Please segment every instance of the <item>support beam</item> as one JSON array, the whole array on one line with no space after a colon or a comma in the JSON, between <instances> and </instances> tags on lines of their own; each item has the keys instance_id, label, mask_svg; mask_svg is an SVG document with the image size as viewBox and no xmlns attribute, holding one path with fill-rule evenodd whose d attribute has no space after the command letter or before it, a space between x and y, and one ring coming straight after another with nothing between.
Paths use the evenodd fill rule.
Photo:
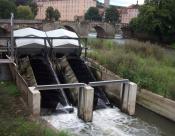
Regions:
<instances>
[{"instance_id":1,"label":"support beam","mask_svg":"<svg viewBox=\"0 0 175 136\"><path fill-rule=\"evenodd\" d=\"M137 90L137 84L133 83L134 82L131 82L123 84L123 89L121 91L120 95L121 109L122 111L129 114L130 115L134 115L135 113L136 98Z\"/></svg>"},{"instance_id":2,"label":"support beam","mask_svg":"<svg viewBox=\"0 0 175 136\"><path fill-rule=\"evenodd\" d=\"M121 93L120 97L121 95L121 108L122 112L126 112L127 114L128 103L128 99L129 87L129 83L125 83L123 84L123 88L121 92Z\"/></svg>"},{"instance_id":3,"label":"support beam","mask_svg":"<svg viewBox=\"0 0 175 136\"><path fill-rule=\"evenodd\" d=\"M137 84L132 82L130 82L129 85L129 91L128 106L128 114L130 115L134 115L135 113L136 98L137 92Z\"/></svg>"},{"instance_id":4,"label":"support beam","mask_svg":"<svg viewBox=\"0 0 175 136\"><path fill-rule=\"evenodd\" d=\"M93 114L93 109L94 93L94 88L93 88L89 86L84 86L86 87L80 88L79 93L78 108L78 117L85 121L86 122L92 122Z\"/></svg>"},{"instance_id":5,"label":"support beam","mask_svg":"<svg viewBox=\"0 0 175 136\"><path fill-rule=\"evenodd\" d=\"M40 115L41 101L41 96L39 90L36 90L35 87L29 87L28 98L28 102L29 108L32 114L37 116Z\"/></svg>"}]
</instances>

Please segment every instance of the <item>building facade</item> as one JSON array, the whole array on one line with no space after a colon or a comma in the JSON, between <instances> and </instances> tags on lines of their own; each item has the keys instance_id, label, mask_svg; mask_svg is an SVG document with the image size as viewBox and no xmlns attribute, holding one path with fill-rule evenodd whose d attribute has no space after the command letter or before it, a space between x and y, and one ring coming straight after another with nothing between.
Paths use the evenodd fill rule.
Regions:
<instances>
[{"instance_id":1,"label":"building facade","mask_svg":"<svg viewBox=\"0 0 175 136\"><path fill-rule=\"evenodd\" d=\"M96 7L96 0L37 0L38 9L38 13L36 17L36 19L45 19L45 12L48 7L51 6L55 9L58 9L61 15L60 21L74 21L78 19L79 18L83 18L84 15L89 8L90 7Z\"/></svg>"},{"instance_id":2,"label":"building facade","mask_svg":"<svg viewBox=\"0 0 175 136\"><path fill-rule=\"evenodd\" d=\"M104 5L107 9L108 8L110 4L110 0L104 0Z\"/></svg>"},{"instance_id":3,"label":"building facade","mask_svg":"<svg viewBox=\"0 0 175 136\"><path fill-rule=\"evenodd\" d=\"M138 11L139 6L137 3L136 5L132 5L126 8L121 9L120 12L120 16L121 18L120 19L122 24L129 24L129 23L132 19L133 18L137 17L139 13L139 9Z\"/></svg>"}]
</instances>

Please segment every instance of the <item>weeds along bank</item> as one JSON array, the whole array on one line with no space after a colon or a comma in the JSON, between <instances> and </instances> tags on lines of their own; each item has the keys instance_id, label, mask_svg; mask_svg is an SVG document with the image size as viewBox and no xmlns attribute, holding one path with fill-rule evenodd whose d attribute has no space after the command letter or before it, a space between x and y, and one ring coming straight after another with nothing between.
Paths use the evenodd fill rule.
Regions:
<instances>
[{"instance_id":1,"label":"weeds along bank","mask_svg":"<svg viewBox=\"0 0 175 136\"><path fill-rule=\"evenodd\" d=\"M45 125L35 121L32 121L33 119L28 112L20 98L21 96L20 92L17 89L14 83L0 81L0 126L0 136L67 136L71 135L66 132L56 132Z\"/></svg>"},{"instance_id":2,"label":"weeds along bank","mask_svg":"<svg viewBox=\"0 0 175 136\"><path fill-rule=\"evenodd\" d=\"M127 41L124 45L116 44L118 43L111 41L113 40L94 40L92 39L88 41L88 45L91 50L92 48L92 50L88 52L88 57L89 57L97 61L104 66L118 75L124 78L127 78L132 81L137 83L138 84L140 88L144 88L152 91L153 92L174 100L175 100L175 51L170 51L162 48L154 44L152 44L148 42L145 43L136 41Z\"/></svg>"}]
</instances>

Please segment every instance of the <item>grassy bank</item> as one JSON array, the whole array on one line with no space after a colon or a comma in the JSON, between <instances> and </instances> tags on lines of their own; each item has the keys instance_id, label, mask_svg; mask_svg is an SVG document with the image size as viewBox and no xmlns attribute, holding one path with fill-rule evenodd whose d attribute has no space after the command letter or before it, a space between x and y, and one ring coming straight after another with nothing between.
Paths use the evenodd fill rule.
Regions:
<instances>
[{"instance_id":1,"label":"grassy bank","mask_svg":"<svg viewBox=\"0 0 175 136\"><path fill-rule=\"evenodd\" d=\"M62 132L58 133L49 128L45 127L47 126L39 123L34 122L32 118L29 114L29 113L24 106L20 98L20 94L16 87L13 83L9 82L4 82L0 81L0 136L67 136L69 135L65 132Z\"/></svg>"},{"instance_id":2,"label":"grassy bank","mask_svg":"<svg viewBox=\"0 0 175 136\"><path fill-rule=\"evenodd\" d=\"M101 64L109 69L118 75L124 78L127 78L134 82L136 82L139 86L139 87L147 89L164 96L169 98L175 100L175 52L166 50L156 45L152 44L148 42L146 43L134 41L129 41L124 44L125 45L120 45L114 42L107 40L89 40L88 44L91 49L93 49L92 51L88 53L88 57L92 58L96 60Z\"/></svg>"}]
</instances>

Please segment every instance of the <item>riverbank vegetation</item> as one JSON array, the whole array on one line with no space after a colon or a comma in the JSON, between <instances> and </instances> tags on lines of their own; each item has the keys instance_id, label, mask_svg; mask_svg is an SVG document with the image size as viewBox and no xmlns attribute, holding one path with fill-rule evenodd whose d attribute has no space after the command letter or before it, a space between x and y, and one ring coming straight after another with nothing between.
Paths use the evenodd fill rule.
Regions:
<instances>
[{"instance_id":1,"label":"riverbank vegetation","mask_svg":"<svg viewBox=\"0 0 175 136\"><path fill-rule=\"evenodd\" d=\"M11 13L15 13L14 14L15 19L34 19L37 14L38 10L38 8L36 2L32 0L0 0L0 19L9 19L11 17Z\"/></svg>"},{"instance_id":2,"label":"riverbank vegetation","mask_svg":"<svg viewBox=\"0 0 175 136\"><path fill-rule=\"evenodd\" d=\"M131 29L136 38L141 38L147 40L155 41L161 43L171 43L175 42L174 38L175 36L174 34L175 30L175 14L174 16L175 10L175 1L173 0L145 0L145 4L139 7L139 14L137 18L135 18L131 21L129 26Z\"/></svg>"},{"instance_id":3,"label":"riverbank vegetation","mask_svg":"<svg viewBox=\"0 0 175 136\"><path fill-rule=\"evenodd\" d=\"M107 40L89 40L88 44L92 50L88 53L88 57L89 57L97 61L104 66L123 78L127 78L131 81L136 82L139 86L139 87L147 89L153 92L169 98L175 100L175 51L173 51L167 50L158 46L159 45L152 44L148 42L145 43L136 41L129 41L124 44L125 45L120 45L115 42Z\"/></svg>"},{"instance_id":4,"label":"riverbank vegetation","mask_svg":"<svg viewBox=\"0 0 175 136\"><path fill-rule=\"evenodd\" d=\"M69 135L65 132L62 132L58 133L47 127L47 126L40 123L36 123L36 121L31 121L34 120L33 117L30 116L29 113L25 107L24 104L21 99L20 94L16 87L13 83L0 81L0 136L67 136Z\"/></svg>"}]
</instances>

